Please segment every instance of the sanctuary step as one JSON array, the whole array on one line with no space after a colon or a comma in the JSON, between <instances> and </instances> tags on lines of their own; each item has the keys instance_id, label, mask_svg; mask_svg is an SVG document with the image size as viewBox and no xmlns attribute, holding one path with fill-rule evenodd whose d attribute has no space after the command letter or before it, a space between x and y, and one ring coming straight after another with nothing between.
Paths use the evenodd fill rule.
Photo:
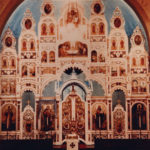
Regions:
<instances>
[{"instance_id":1,"label":"sanctuary step","mask_svg":"<svg viewBox=\"0 0 150 150\"><path fill-rule=\"evenodd\" d=\"M150 140L146 139L96 139L95 142L95 150L149 150L150 148Z\"/></svg>"},{"instance_id":2,"label":"sanctuary step","mask_svg":"<svg viewBox=\"0 0 150 150\"><path fill-rule=\"evenodd\" d=\"M53 148L53 143L51 139L47 139L43 140L1 140L0 143L0 150L52 150Z\"/></svg>"},{"instance_id":3,"label":"sanctuary step","mask_svg":"<svg viewBox=\"0 0 150 150\"><path fill-rule=\"evenodd\" d=\"M79 150L94 150L94 145L88 146L84 144L79 144ZM54 146L54 148L53 146L54 150L66 150L66 144L64 144L60 146Z\"/></svg>"}]
</instances>

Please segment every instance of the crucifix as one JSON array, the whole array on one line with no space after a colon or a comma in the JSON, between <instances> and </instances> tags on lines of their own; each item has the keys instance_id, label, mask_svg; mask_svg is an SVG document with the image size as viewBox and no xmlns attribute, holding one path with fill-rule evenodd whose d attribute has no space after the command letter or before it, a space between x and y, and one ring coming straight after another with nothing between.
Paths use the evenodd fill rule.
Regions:
<instances>
[{"instance_id":1,"label":"crucifix","mask_svg":"<svg viewBox=\"0 0 150 150\"><path fill-rule=\"evenodd\" d=\"M72 120L75 120L75 98L76 97L72 96ZM72 85L72 92L75 92L74 85Z\"/></svg>"},{"instance_id":2,"label":"crucifix","mask_svg":"<svg viewBox=\"0 0 150 150\"><path fill-rule=\"evenodd\" d=\"M27 100L27 105L30 105L30 100Z\"/></svg>"},{"instance_id":3,"label":"crucifix","mask_svg":"<svg viewBox=\"0 0 150 150\"><path fill-rule=\"evenodd\" d=\"M72 120L75 120L75 98L73 96L72 101Z\"/></svg>"}]
</instances>

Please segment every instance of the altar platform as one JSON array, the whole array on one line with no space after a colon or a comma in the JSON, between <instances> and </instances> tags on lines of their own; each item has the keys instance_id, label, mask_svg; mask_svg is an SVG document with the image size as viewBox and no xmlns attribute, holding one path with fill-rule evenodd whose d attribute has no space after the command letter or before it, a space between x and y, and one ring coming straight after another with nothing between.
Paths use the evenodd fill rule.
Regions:
<instances>
[{"instance_id":1,"label":"altar platform","mask_svg":"<svg viewBox=\"0 0 150 150\"><path fill-rule=\"evenodd\" d=\"M88 146L82 143L79 143L79 150L149 150L150 148L150 140L148 139L95 139L95 145ZM52 139L46 139L44 140L0 140L0 150L66 150L66 143L60 146L53 145L53 143Z\"/></svg>"}]
</instances>

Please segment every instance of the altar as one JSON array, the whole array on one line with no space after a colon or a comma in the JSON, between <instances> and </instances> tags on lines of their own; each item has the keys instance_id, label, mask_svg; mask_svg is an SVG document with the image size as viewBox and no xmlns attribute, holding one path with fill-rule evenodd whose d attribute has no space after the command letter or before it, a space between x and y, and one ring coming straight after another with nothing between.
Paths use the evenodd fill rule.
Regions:
<instances>
[{"instance_id":1,"label":"altar","mask_svg":"<svg viewBox=\"0 0 150 150\"><path fill-rule=\"evenodd\" d=\"M66 136L67 150L78 150L79 139L78 135L74 134L69 134Z\"/></svg>"}]
</instances>

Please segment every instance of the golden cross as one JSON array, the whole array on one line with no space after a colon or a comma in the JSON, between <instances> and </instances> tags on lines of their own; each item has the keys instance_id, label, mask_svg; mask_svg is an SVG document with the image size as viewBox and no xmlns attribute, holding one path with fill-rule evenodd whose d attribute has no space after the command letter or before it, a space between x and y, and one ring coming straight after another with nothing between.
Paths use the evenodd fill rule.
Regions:
<instances>
[{"instance_id":1,"label":"golden cross","mask_svg":"<svg viewBox=\"0 0 150 150\"><path fill-rule=\"evenodd\" d=\"M118 104L121 104L121 100L119 98L117 101Z\"/></svg>"},{"instance_id":2,"label":"golden cross","mask_svg":"<svg viewBox=\"0 0 150 150\"><path fill-rule=\"evenodd\" d=\"M27 104L30 105L30 100L27 100Z\"/></svg>"}]
</instances>

